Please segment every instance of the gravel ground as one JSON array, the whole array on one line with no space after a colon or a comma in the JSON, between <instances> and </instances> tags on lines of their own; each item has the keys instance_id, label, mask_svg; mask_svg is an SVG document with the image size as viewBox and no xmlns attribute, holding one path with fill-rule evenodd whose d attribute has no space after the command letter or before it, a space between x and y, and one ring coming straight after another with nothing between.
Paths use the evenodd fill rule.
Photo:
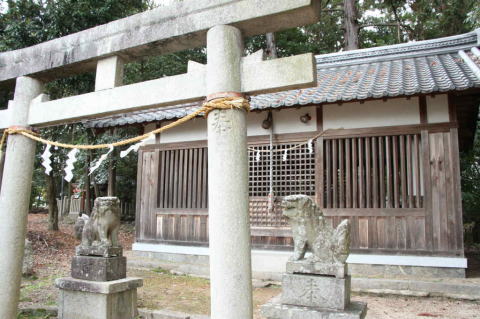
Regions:
<instances>
[{"instance_id":1,"label":"gravel ground","mask_svg":"<svg viewBox=\"0 0 480 319\"><path fill-rule=\"evenodd\" d=\"M386 319L395 318L409 319L430 318L467 319L480 318L480 303L440 298L426 297L428 298L420 297L380 296L367 295L354 295L352 299L358 301L368 302L367 319Z\"/></svg>"}]
</instances>

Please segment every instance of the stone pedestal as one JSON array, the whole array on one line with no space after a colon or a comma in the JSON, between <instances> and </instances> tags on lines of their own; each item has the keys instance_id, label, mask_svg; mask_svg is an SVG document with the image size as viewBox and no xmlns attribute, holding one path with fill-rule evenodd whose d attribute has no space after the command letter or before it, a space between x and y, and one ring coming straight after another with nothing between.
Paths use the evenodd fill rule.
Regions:
<instances>
[{"instance_id":1,"label":"stone pedestal","mask_svg":"<svg viewBox=\"0 0 480 319\"><path fill-rule=\"evenodd\" d=\"M276 297L266 304L262 306L261 310L264 317L271 319L342 319L361 319L365 317L366 313L366 304L357 302L350 303L351 279L347 274L347 268L345 264L324 263L314 262L309 260L289 261L286 267L287 273L283 274L282 287L282 294Z\"/></svg>"},{"instance_id":2,"label":"stone pedestal","mask_svg":"<svg viewBox=\"0 0 480 319\"><path fill-rule=\"evenodd\" d=\"M74 256L72 260L71 274L72 278L94 281L110 281L126 278L126 257L121 256L117 257L112 257L82 256Z\"/></svg>"},{"instance_id":3,"label":"stone pedestal","mask_svg":"<svg viewBox=\"0 0 480 319\"><path fill-rule=\"evenodd\" d=\"M138 317L137 304L137 288L143 286L143 280L138 278L126 278L126 258L122 256L123 251L118 242L118 231L120 226L119 209L119 200L114 197L98 197L95 202L91 217L86 220L81 230L82 223L78 223L78 232L82 234L82 244L76 247L76 255L72 260L71 274L72 278L65 278L57 279L55 285L60 289L58 319L132 319Z\"/></svg>"},{"instance_id":4,"label":"stone pedestal","mask_svg":"<svg viewBox=\"0 0 480 319\"><path fill-rule=\"evenodd\" d=\"M365 318L367 308L365 303L359 302L351 302L346 309L342 310L322 309L317 308L282 304L280 300L280 296L277 296L261 307L261 311L263 316L268 319L360 319Z\"/></svg>"},{"instance_id":5,"label":"stone pedestal","mask_svg":"<svg viewBox=\"0 0 480 319\"><path fill-rule=\"evenodd\" d=\"M90 281L71 278L63 278L55 280L56 287L60 289L59 300L58 319L133 319L138 315L137 306L137 288L143 286L143 280L138 278L129 278L105 282Z\"/></svg>"},{"instance_id":6,"label":"stone pedestal","mask_svg":"<svg viewBox=\"0 0 480 319\"><path fill-rule=\"evenodd\" d=\"M346 309L350 302L350 277L343 278L338 278L327 276L296 274L284 274L282 284L282 291L281 300L282 304L321 308L340 310Z\"/></svg>"},{"instance_id":7,"label":"stone pedestal","mask_svg":"<svg viewBox=\"0 0 480 319\"><path fill-rule=\"evenodd\" d=\"M345 263L340 264L315 262L307 260L302 260L300 261L291 261L287 262L286 267L286 273L293 274L312 274L328 276L334 276L337 278L344 278L347 274L347 267Z\"/></svg>"},{"instance_id":8,"label":"stone pedestal","mask_svg":"<svg viewBox=\"0 0 480 319\"><path fill-rule=\"evenodd\" d=\"M122 256L123 254L123 250L121 246L113 247L93 246L85 247L81 245L80 245L76 247L76 255L79 256L79 255L86 256L96 256L109 257Z\"/></svg>"}]
</instances>

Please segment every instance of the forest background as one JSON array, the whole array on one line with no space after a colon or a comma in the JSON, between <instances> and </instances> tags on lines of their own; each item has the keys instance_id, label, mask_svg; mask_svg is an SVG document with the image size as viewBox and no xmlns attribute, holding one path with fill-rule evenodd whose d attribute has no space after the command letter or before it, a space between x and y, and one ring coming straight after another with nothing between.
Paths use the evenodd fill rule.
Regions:
<instances>
[{"instance_id":1,"label":"forest background","mask_svg":"<svg viewBox=\"0 0 480 319\"><path fill-rule=\"evenodd\" d=\"M275 33L258 36L247 39L245 48L249 53L264 48L269 57L281 57L310 52L320 54L430 39L469 32L480 26L480 7L477 0L322 0L321 20L316 24ZM0 0L0 52L23 48L99 25L178 0ZM40 164L40 157L45 147L38 143L32 188L31 203L32 208L47 204L49 211L49 228L58 231L58 211L55 198L70 195L74 185L84 190L86 199L85 212L90 213L90 199L108 194L114 194L123 201L133 203L135 197L137 159L135 154L120 159L116 150L93 175L88 176L88 167L100 154L94 151L80 153L75 169L72 183L63 182L63 171L67 151L63 149L54 150L53 171L47 176ZM462 190L466 247L480 248L480 129L477 129L473 150L461 155L462 173ZM206 63L206 48L198 48L177 53L153 57L125 65L124 83L128 84L186 72L187 60ZM106 143L141 133L142 126L120 127L99 132L85 127L81 123L41 129L41 136L66 143ZM90 73L57 80L47 84L46 93L54 99L93 91L95 74ZM0 90L0 106L4 108L12 97L12 90Z\"/></svg>"}]
</instances>

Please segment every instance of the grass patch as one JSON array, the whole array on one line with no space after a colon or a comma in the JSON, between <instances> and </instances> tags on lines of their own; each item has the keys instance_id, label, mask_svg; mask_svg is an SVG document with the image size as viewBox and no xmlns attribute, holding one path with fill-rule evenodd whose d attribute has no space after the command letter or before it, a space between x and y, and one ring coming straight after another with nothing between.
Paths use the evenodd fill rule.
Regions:
<instances>
[{"instance_id":1,"label":"grass patch","mask_svg":"<svg viewBox=\"0 0 480 319\"><path fill-rule=\"evenodd\" d=\"M58 275L57 275L40 278L35 277L23 278L20 293L20 302L32 302L41 304L46 305L56 305L56 293L57 291L53 284L56 278L61 277Z\"/></svg>"},{"instance_id":2,"label":"grass patch","mask_svg":"<svg viewBox=\"0 0 480 319\"><path fill-rule=\"evenodd\" d=\"M156 273L163 274L170 274L170 271L162 268L160 267L158 267L151 270L151 271Z\"/></svg>"},{"instance_id":3,"label":"grass patch","mask_svg":"<svg viewBox=\"0 0 480 319\"><path fill-rule=\"evenodd\" d=\"M141 277L144 281L144 286L138 290L138 301L139 307L154 309L163 309L193 314L200 314L209 315L210 309L210 284L208 279L186 275L179 275L173 274L169 271L162 268L156 268L149 270L144 270L134 269L130 270L129 275L135 277ZM257 313L259 305L263 304L276 295L280 293L281 287L272 285L267 287L254 289L253 295L254 305Z\"/></svg>"},{"instance_id":4,"label":"grass patch","mask_svg":"<svg viewBox=\"0 0 480 319\"><path fill-rule=\"evenodd\" d=\"M18 314L17 317L17 319L42 319L53 318L56 316L51 315L47 310L39 309L38 310L34 310Z\"/></svg>"}]
</instances>

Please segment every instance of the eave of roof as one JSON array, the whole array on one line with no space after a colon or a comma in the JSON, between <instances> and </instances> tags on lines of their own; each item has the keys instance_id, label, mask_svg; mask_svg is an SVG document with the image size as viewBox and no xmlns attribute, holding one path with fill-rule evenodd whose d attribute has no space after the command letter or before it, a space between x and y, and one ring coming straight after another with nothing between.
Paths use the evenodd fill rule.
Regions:
<instances>
[{"instance_id":1,"label":"eave of roof","mask_svg":"<svg viewBox=\"0 0 480 319\"><path fill-rule=\"evenodd\" d=\"M298 90L293 90L253 96L251 102L253 110L258 110L315 104L342 102L361 100L446 92L480 87L480 80L457 54L458 50L467 50L480 45L480 28L470 33L437 39L320 55L316 56L318 83L316 87ZM100 128L173 119L182 117L200 107L200 102L132 113L85 122L88 127ZM480 59L472 55L472 60L480 67Z\"/></svg>"}]
</instances>

